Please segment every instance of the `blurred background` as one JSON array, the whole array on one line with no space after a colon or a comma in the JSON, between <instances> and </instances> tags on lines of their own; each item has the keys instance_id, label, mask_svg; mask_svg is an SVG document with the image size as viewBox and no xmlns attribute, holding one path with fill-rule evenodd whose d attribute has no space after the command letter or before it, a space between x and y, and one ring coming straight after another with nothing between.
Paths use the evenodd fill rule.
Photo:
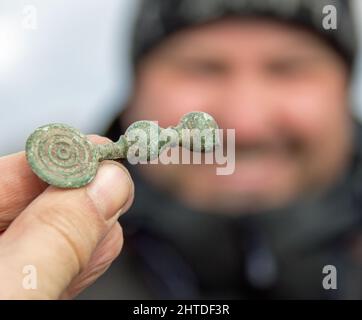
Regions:
<instances>
[{"instance_id":1,"label":"blurred background","mask_svg":"<svg viewBox=\"0 0 362 320\"><path fill-rule=\"evenodd\" d=\"M130 81L129 58L129 37L137 7L140 2L133 0L80 0L76 1L66 0L40 1L2 0L0 4L0 115L1 119L0 134L0 155L6 154L23 150L26 138L37 126L53 122L63 122L71 125L86 133L103 133L109 122L120 109L128 93ZM361 85L362 68L359 60L352 93L357 106L362 106L362 94L359 89ZM362 13L362 1L355 0L354 4L358 22ZM362 118L362 108L354 108L358 116ZM362 38L362 25L359 25L359 37Z\"/></svg>"},{"instance_id":2,"label":"blurred background","mask_svg":"<svg viewBox=\"0 0 362 320\"><path fill-rule=\"evenodd\" d=\"M89 0L73 1L67 0L39 1L1 0L0 5L0 114L1 118L0 137L0 155L22 150L27 136L38 126L52 122L63 122L74 126L86 133L100 133L120 107L127 94L129 83L128 56L129 42L129 34L137 4L135 0L107 0L103 1Z\"/></svg>"},{"instance_id":3,"label":"blurred background","mask_svg":"<svg viewBox=\"0 0 362 320\"><path fill-rule=\"evenodd\" d=\"M282 129L288 128L286 138L276 130L275 140L269 138L268 131L245 130L251 122L259 130L259 118L251 117L258 112L235 115L240 97L262 96L265 101L275 101L266 94L255 94L251 85L251 96L239 94L239 90L226 90L219 100L204 105L203 111L217 112L215 117L227 126L238 129L236 175L218 178L210 167L176 166L131 168L136 187L136 201L122 222L126 245L121 256L103 278L83 294L81 298L112 298L148 297L147 286L159 297L201 297L268 296L273 285L279 281L278 294L313 297L308 292L319 295L321 267L334 258L344 278L341 297L362 297L361 285L356 281L361 278L362 228L358 229L362 204L362 146L358 144L353 152L353 163L346 173L346 183L336 175L346 168L329 166L334 158L344 157L344 144L337 141L347 130L339 130L341 124L330 126L328 120L336 112L338 101L333 105L333 97L345 96L345 90L338 85L338 77L329 83L328 62L320 73L325 78L311 77L314 82L300 81L288 97L292 100L284 109L301 111L293 119L302 122L302 134L289 128L290 117L282 118ZM0 0L0 156L23 150L26 139L37 127L54 122L66 123L86 134L104 134L127 100L131 87L131 33L140 1L130 0L52 0ZM143 90L139 90L136 102L124 122L114 121L107 135L115 140L121 133L121 126L141 115L148 119L163 119L166 124L176 123L179 115L194 110L194 102L213 101L213 90L203 91L205 78L195 77L193 72L181 73L177 63L171 65L173 73L162 73L162 51L152 57L142 77ZM362 120L362 61L360 52L357 62L351 88L353 112ZM239 47L228 38L229 43L212 33L211 48L225 47L247 53L251 42L244 39ZM195 48L207 53L203 46L193 45L180 36L177 47L170 42L164 51L170 55L181 52L180 48ZM359 43L362 43L362 0L353 0L352 4L357 23ZM279 93L277 102L283 101L290 82L275 82L284 86L262 88ZM157 11L146 7L142 22L157 21ZM146 29L140 28L138 41L150 31L157 34L166 25L152 28L145 22ZM319 190L337 185L328 196L320 197ZM291 203L311 188L312 197ZM225 88L218 82L210 82L219 94ZM172 13L177 12L173 4L164 0ZM194 14L194 2L189 0L187 8ZM224 97L229 98L228 109L223 109ZM197 64L190 64L197 72L204 69ZM266 37L259 37L256 43L264 45ZM300 100L307 105L306 109L298 108ZM318 106L329 114L314 112ZM333 157L322 150L336 150ZM313 10L316 2L305 0ZM171 14L167 21L177 25ZM257 46L254 52L265 52ZM331 55L324 53L323 62ZM328 179L335 174L336 181ZM310 96L309 103L302 99ZM310 118L314 125L308 126Z\"/></svg>"}]
</instances>

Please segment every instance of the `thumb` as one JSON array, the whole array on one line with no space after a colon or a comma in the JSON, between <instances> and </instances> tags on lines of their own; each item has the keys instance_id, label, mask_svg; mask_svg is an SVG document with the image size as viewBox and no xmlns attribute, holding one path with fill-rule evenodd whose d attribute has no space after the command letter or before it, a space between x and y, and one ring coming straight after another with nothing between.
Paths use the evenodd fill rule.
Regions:
<instances>
[{"instance_id":1,"label":"thumb","mask_svg":"<svg viewBox=\"0 0 362 320\"><path fill-rule=\"evenodd\" d=\"M121 213L128 209L133 197L133 183L126 169L120 164L113 161L105 161L101 165L95 178L90 184L82 188L64 190L50 186L27 207L15 220L0 238L0 282L2 286L0 297L21 299L36 298L47 298L54 299L58 298L74 278L85 269L94 250L115 223ZM36 271L36 286L30 290L24 283L24 275L23 270L29 266Z\"/></svg>"}]
</instances>

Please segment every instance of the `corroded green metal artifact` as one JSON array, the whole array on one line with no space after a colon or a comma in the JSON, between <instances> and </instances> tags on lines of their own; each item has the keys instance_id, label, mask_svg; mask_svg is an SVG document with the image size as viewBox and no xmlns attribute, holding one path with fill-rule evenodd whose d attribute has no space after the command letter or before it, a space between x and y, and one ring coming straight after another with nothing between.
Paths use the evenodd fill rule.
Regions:
<instances>
[{"instance_id":1,"label":"corroded green metal artifact","mask_svg":"<svg viewBox=\"0 0 362 320\"><path fill-rule=\"evenodd\" d=\"M65 124L50 124L38 128L28 138L26 144L26 154L27 160L35 174L48 183L63 188L77 188L88 184L95 176L100 162L107 159L126 159L130 150L136 142L134 138L136 131L144 130L148 142L144 149L146 160L152 160L159 156L166 146L185 145L184 128L192 131L212 130L214 139L205 139L203 136L199 145L191 143L186 144L190 150L210 152L218 142L218 136L215 132L218 127L214 119L206 113L200 112L192 112L185 115L177 126L164 129L151 121L138 121L130 125L124 135L120 136L119 141L103 144L94 144L84 135L77 130ZM171 131L176 132L177 138L175 143L169 140L159 140L158 135L167 134ZM158 133L157 138L152 135L155 131Z\"/></svg>"}]
</instances>

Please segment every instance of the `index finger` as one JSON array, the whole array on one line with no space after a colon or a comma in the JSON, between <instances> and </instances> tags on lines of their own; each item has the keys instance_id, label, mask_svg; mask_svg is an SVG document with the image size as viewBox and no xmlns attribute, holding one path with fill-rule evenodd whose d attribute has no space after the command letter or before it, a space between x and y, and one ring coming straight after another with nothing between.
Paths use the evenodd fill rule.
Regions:
<instances>
[{"instance_id":1,"label":"index finger","mask_svg":"<svg viewBox=\"0 0 362 320\"><path fill-rule=\"evenodd\" d=\"M26 159L25 152L23 151L18 153L2 157L0 157L0 231L5 229L18 215L22 211L40 194L47 188L48 184L44 182L35 175L28 164ZM105 143L111 141L107 138L95 135L91 135L87 137L94 143Z\"/></svg>"},{"instance_id":2,"label":"index finger","mask_svg":"<svg viewBox=\"0 0 362 320\"><path fill-rule=\"evenodd\" d=\"M27 163L24 151L0 158L0 173L1 171L0 180L0 230L3 230L15 217L22 210L47 187L47 184L38 178L32 171Z\"/></svg>"}]
</instances>

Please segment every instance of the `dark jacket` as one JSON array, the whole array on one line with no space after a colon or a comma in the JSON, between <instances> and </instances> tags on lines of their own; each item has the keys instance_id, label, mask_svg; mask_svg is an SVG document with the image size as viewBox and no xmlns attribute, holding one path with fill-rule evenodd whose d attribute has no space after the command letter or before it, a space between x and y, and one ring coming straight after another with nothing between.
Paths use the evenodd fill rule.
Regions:
<instances>
[{"instance_id":1,"label":"dark jacket","mask_svg":"<svg viewBox=\"0 0 362 320\"><path fill-rule=\"evenodd\" d=\"M134 166L129 166L136 188L134 205L121 219L124 232L125 244L122 253L103 278L79 297L84 298L118 299L151 298L261 298L358 299L362 297L362 128L357 122L355 128L355 145L352 163L342 180L322 197L302 201L282 210L251 215L229 216L195 212L185 207L169 194L159 192L143 181ZM322 272L325 265L334 265L337 271L337 289L324 289L322 283L325 276ZM106 135L113 140L117 140L123 131L119 124L119 120L115 120Z\"/></svg>"}]
</instances>

